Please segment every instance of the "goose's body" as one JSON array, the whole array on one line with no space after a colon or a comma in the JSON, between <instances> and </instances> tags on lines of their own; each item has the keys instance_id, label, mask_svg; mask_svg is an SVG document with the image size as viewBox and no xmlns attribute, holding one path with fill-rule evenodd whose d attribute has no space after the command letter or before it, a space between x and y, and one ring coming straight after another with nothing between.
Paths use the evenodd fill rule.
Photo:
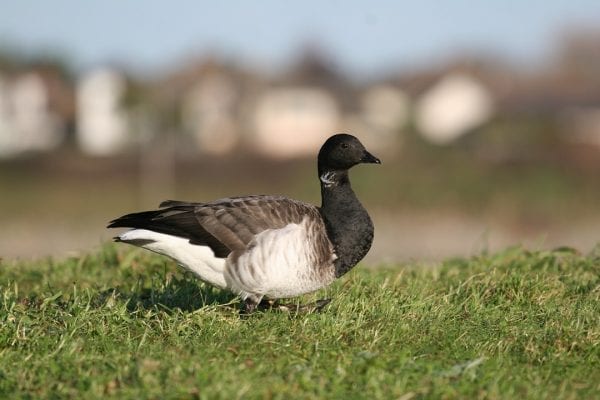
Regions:
<instances>
[{"instance_id":1,"label":"goose's body","mask_svg":"<svg viewBox=\"0 0 600 400\"><path fill-rule=\"evenodd\" d=\"M378 159L367 152L359 141L351 135L339 134L328 139L319 152L319 177L321 182L322 202L321 207L278 196L252 196L228 198L206 203L193 203L174 201L163 202L159 210L129 214L112 221L109 226L134 228L118 236L115 240L138 246L172 258L203 281L238 294L244 299L246 308L251 311L265 296L272 299L292 297L317 290L327 285L357 264L367 254L373 239L373 225L369 216L352 191L348 177L348 168L360 162L379 163Z\"/></svg>"}]
</instances>

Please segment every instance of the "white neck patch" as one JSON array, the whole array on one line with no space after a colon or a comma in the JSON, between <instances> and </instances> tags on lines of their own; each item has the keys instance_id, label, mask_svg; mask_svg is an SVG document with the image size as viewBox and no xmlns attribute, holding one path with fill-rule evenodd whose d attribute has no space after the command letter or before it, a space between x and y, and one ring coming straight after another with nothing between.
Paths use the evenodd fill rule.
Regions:
<instances>
[{"instance_id":1,"label":"white neck patch","mask_svg":"<svg viewBox=\"0 0 600 400\"><path fill-rule=\"evenodd\" d=\"M335 173L331 171L327 171L329 172L326 172L320 176L320 180L324 185L325 187L329 187L336 186L335 175Z\"/></svg>"}]
</instances>

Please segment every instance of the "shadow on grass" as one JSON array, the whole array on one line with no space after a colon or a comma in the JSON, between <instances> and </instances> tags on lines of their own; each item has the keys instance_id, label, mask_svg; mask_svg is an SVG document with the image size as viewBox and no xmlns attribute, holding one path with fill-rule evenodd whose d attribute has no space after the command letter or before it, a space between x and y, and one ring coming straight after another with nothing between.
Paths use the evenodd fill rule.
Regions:
<instances>
[{"instance_id":1,"label":"shadow on grass","mask_svg":"<svg viewBox=\"0 0 600 400\"><path fill-rule=\"evenodd\" d=\"M186 312L192 312L207 306L216 306L227 305L234 309L238 306L232 301L237 297L228 292L203 283L195 279L183 276L182 278L174 277L162 282L155 282L149 287L144 287L141 282L131 291L125 291L119 288L111 288L102 292L97 300L100 305L115 300L124 301L128 310L133 313L140 310L159 309L171 312L177 309Z\"/></svg>"}]
</instances>

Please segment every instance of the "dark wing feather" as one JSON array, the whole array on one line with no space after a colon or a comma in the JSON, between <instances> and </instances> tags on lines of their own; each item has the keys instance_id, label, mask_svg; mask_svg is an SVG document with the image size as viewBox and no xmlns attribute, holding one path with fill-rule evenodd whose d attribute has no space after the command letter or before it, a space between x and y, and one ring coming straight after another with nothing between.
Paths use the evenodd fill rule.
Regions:
<instances>
[{"instance_id":1,"label":"dark wing feather","mask_svg":"<svg viewBox=\"0 0 600 400\"><path fill-rule=\"evenodd\" d=\"M190 243L201 245L208 245L213 251L217 257L225 258L230 253L230 249L209 233L199 224L194 213L195 206L177 206L159 210L134 213L125 215L110 222L107 228L127 227L141 229L146 229L161 233L172 235L189 239Z\"/></svg>"},{"instance_id":2,"label":"dark wing feather","mask_svg":"<svg viewBox=\"0 0 600 400\"><path fill-rule=\"evenodd\" d=\"M300 223L306 215L319 221L321 217L317 207L283 197L269 196L249 196L245 197L226 198L209 203L193 203L169 200L162 203L160 210L135 213L126 215L111 222L108 227L127 227L145 229L186 238L193 244L208 245L214 252L217 257L226 257L231 251L243 251L256 235L265 230L282 228L291 223Z\"/></svg>"},{"instance_id":3,"label":"dark wing feather","mask_svg":"<svg viewBox=\"0 0 600 400\"><path fill-rule=\"evenodd\" d=\"M196 206L201 205L204 203L190 202L174 200L167 200L160 203L159 208L173 207L178 206Z\"/></svg>"},{"instance_id":4,"label":"dark wing feather","mask_svg":"<svg viewBox=\"0 0 600 400\"><path fill-rule=\"evenodd\" d=\"M195 211L196 217L204 229L233 251L245 249L257 234L268 229L280 229L291 223L300 223L307 214L320 220L320 215L316 207L308 204L292 200L284 197L266 196L250 196L224 199L211 203L207 203L197 207Z\"/></svg>"}]
</instances>

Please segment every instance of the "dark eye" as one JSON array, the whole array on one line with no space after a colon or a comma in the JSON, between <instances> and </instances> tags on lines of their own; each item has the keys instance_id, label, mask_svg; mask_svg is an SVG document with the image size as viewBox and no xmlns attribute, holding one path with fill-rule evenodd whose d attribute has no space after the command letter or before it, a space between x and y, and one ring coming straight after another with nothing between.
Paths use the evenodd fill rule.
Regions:
<instances>
[{"instance_id":1,"label":"dark eye","mask_svg":"<svg viewBox=\"0 0 600 400\"><path fill-rule=\"evenodd\" d=\"M342 143L341 145L342 149L346 149L350 146L346 143Z\"/></svg>"}]
</instances>

